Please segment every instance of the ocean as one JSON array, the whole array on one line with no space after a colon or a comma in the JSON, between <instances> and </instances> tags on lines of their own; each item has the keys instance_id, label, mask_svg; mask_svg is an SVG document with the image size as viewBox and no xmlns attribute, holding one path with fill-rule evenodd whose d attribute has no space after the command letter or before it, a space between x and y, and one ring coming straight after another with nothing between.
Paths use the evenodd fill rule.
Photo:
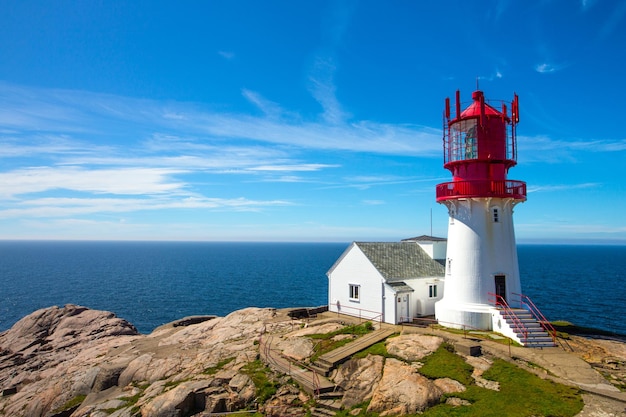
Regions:
<instances>
[{"instance_id":1,"label":"ocean","mask_svg":"<svg viewBox=\"0 0 626 417\"><path fill-rule=\"evenodd\" d=\"M280 308L325 305L327 301L327 271L347 247L349 243L232 243L186 242L87 242L65 241L0 241L0 331L6 330L22 317L40 308L71 303L112 312L134 324L141 333L149 333L157 326L186 316L212 314L223 316L235 310L251 306ZM518 245L518 256L523 290L543 312L549 320L566 320L582 326L593 327L626 335L626 246L522 245Z\"/></svg>"}]
</instances>

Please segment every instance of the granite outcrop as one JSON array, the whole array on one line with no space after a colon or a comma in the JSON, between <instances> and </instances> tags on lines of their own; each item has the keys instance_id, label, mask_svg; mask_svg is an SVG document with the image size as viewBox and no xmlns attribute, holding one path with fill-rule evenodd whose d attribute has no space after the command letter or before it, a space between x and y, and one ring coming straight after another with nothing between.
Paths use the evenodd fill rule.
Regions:
<instances>
[{"instance_id":1,"label":"granite outcrop","mask_svg":"<svg viewBox=\"0 0 626 417\"><path fill-rule=\"evenodd\" d=\"M133 325L111 313L74 305L41 309L25 317L0 335L0 416L57 417L163 417L204 416L243 410L255 411L266 416L332 415L333 410L316 415L317 400L313 393L296 384L289 376L273 370L261 361L260 348L266 338L274 339L275 353L304 368L311 364L318 344L311 335L331 335L334 342L348 341L358 336L340 333L349 324L339 317L312 320L290 317L289 311L270 308L249 308L233 312L225 317L205 316L187 317L159 327L149 334L140 334ZM460 382L447 378L429 379L416 372L422 360L440 347L448 337L424 333L402 333L384 341L387 357L375 354L358 355L340 364L329 377L342 395L333 400L334 406L358 412L360 407L383 416L419 413L442 401L463 407L467 402L453 395L466 389ZM617 386L624 386L626 363L626 345L617 341L600 340L593 342L574 337L569 341L585 360L606 375ZM491 366L490 359L467 356L465 360L472 368L476 385L498 391L497 383L483 378L481 374ZM594 397L585 400L605 410L608 405ZM592 408L586 407L581 416L593 416ZM620 407L620 403L610 403L611 407Z\"/></svg>"}]
</instances>

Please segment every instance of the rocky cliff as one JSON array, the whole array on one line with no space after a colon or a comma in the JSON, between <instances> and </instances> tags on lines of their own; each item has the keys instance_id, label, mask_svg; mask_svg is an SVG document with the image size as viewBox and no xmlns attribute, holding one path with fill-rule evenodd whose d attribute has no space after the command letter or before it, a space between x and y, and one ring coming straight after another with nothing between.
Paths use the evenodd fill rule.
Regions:
<instances>
[{"instance_id":1,"label":"rocky cliff","mask_svg":"<svg viewBox=\"0 0 626 417\"><path fill-rule=\"evenodd\" d=\"M346 325L340 318L310 321L293 320L284 310L251 308L237 311L225 317L200 316L183 319L158 328L148 335L142 335L129 323L110 313L73 305L39 310L24 318L0 335L0 416L56 417L109 416L207 416L215 413L251 410L267 416L332 415L333 411L317 411L312 404L313 395L300 387L282 372L274 372L259 361L259 347L268 336L274 338L278 355L306 366L314 352L312 334L332 334ZM369 411L387 415L417 413L446 399L464 406L463 401L450 394L466 390L462 384L449 378L428 379L416 372L420 360L437 349L444 340L441 336L404 334L386 341L386 350L391 357L368 355L351 359L337 367L329 377L343 395L334 402L347 409L365 403ZM593 361L614 367L623 365L626 354L622 344L615 344L610 356L606 350L608 345L604 343L594 350L585 351ZM481 378L482 371L489 368L490 359L466 357L474 370L475 384L496 391L498 384ZM352 336L338 333L336 340Z\"/></svg>"}]
</instances>

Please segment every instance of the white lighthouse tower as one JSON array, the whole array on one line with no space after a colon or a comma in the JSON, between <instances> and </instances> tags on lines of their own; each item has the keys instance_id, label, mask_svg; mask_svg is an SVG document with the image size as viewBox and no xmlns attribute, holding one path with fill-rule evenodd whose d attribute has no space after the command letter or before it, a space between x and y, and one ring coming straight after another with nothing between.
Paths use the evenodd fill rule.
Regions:
<instances>
[{"instance_id":1,"label":"white lighthouse tower","mask_svg":"<svg viewBox=\"0 0 626 417\"><path fill-rule=\"evenodd\" d=\"M507 179L508 170L516 164L516 125L519 120L517 94L510 104L511 115L507 114L507 104L486 103L482 90L472 93L472 103L461 112L460 94L457 90L455 102L455 116L451 119L450 100L446 98L443 140L444 150L444 167L452 173L453 181L439 184L436 189L436 202L445 204L449 212L448 240L446 260L445 290L443 298L435 306L436 319L444 326L458 328L492 329L492 315L496 299L506 301L511 308L522 308L519 296L521 289L513 221L513 210L515 205L526 200L526 183Z\"/></svg>"}]
</instances>

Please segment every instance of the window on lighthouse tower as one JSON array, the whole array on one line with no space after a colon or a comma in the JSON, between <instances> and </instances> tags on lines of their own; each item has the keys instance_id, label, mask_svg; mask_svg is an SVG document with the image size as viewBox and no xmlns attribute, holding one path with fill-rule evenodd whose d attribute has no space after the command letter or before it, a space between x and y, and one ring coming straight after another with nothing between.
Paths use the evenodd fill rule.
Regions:
<instances>
[{"instance_id":1,"label":"window on lighthouse tower","mask_svg":"<svg viewBox=\"0 0 626 417\"><path fill-rule=\"evenodd\" d=\"M499 210L497 207L493 207L492 210L492 214L493 222L495 223L499 223L500 218L499 215Z\"/></svg>"}]
</instances>

